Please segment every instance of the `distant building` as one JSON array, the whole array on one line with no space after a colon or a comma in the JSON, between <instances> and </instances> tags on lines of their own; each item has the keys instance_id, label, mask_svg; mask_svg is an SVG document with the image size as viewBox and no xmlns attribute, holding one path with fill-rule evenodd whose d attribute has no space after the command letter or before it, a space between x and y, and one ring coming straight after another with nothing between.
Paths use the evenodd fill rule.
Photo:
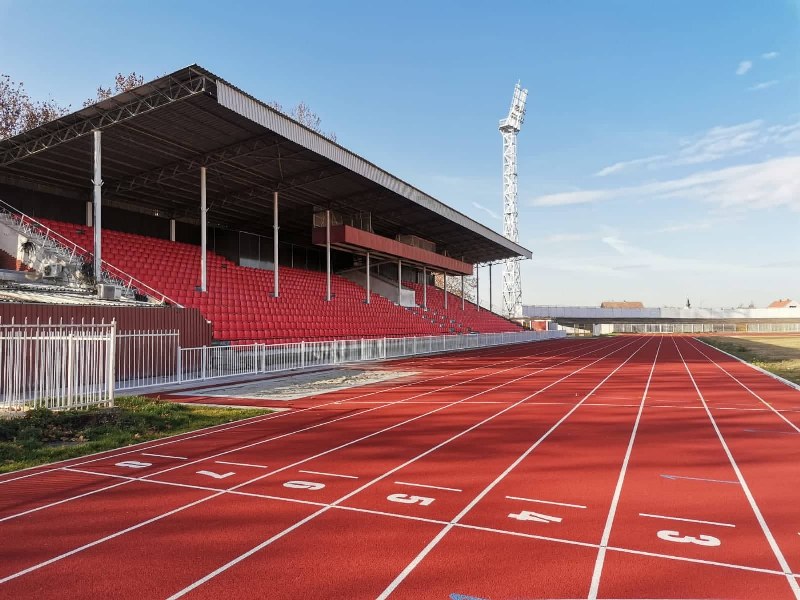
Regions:
<instances>
[{"instance_id":1,"label":"distant building","mask_svg":"<svg viewBox=\"0 0 800 600\"><path fill-rule=\"evenodd\" d=\"M631 302L625 301L602 301L601 304L601 308L614 308L631 309L635 309L644 308L643 303L638 301Z\"/></svg>"},{"instance_id":2,"label":"distant building","mask_svg":"<svg viewBox=\"0 0 800 600\"><path fill-rule=\"evenodd\" d=\"M771 303L767 308L796 308L800 307L798 303L792 300L788 299L780 299Z\"/></svg>"}]
</instances>

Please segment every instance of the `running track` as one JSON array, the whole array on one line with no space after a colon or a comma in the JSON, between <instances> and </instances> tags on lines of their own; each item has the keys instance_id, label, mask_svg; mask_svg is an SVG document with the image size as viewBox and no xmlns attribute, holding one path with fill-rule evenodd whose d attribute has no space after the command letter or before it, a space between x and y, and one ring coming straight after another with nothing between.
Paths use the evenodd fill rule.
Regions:
<instances>
[{"instance_id":1,"label":"running track","mask_svg":"<svg viewBox=\"0 0 800 600\"><path fill-rule=\"evenodd\" d=\"M415 376L295 401L291 410L123 449L0 476L0 598L395 598L452 600L562 598L800 598L800 392L688 337L627 336L610 339L562 340L386 363L383 367L415 371Z\"/></svg>"}]
</instances>

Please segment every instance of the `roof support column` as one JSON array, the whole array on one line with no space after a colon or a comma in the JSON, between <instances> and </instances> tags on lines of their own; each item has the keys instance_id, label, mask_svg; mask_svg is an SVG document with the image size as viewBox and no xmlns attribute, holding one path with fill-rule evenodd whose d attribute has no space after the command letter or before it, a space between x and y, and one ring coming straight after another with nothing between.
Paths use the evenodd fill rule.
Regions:
<instances>
[{"instance_id":1,"label":"roof support column","mask_svg":"<svg viewBox=\"0 0 800 600\"><path fill-rule=\"evenodd\" d=\"M476 309L479 313L480 309L480 298L479 289L480 291L479 282L479 266L477 263L474 268L475 268L476 286Z\"/></svg>"},{"instance_id":2,"label":"roof support column","mask_svg":"<svg viewBox=\"0 0 800 600\"><path fill-rule=\"evenodd\" d=\"M443 278L444 300L444 308L447 309L448 307L447 280L447 273L443 271Z\"/></svg>"},{"instance_id":3,"label":"roof support column","mask_svg":"<svg viewBox=\"0 0 800 600\"><path fill-rule=\"evenodd\" d=\"M492 293L492 271L493 263L490 263L489 268L489 308L490 312L493 312Z\"/></svg>"},{"instance_id":4,"label":"roof support column","mask_svg":"<svg viewBox=\"0 0 800 600\"><path fill-rule=\"evenodd\" d=\"M93 171L93 197L94 219L94 249L93 274L96 282L100 282L102 278L102 234L101 195L102 182L101 137L101 131L96 128L93 132L94 141L93 160L94 173Z\"/></svg>"},{"instance_id":5,"label":"roof support column","mask_svg":"<svg viewBox=\"0 0 800 600\"><path fill-rule=\"evenodd\" d=\"M465 310L465 283L464 276L462 273L461 278L461 307L462 311Z\"/></svg>"},{"instance_id":6,"label":"roof support column","mask_svg":"<svg viewBox=\"0 0 800 600\"><path fill-rule=\"evenodd\" d=\"M93 223L93 202L87 201L86 206L85 223L86 227L92 227Z\"/></svg>"},{"instance_id":7,"label":"roof support column","mask_svg":"<svg viewBox=\"0 0 800 600\"><path fill-rule=\"evenodd\" d=\"M326 301L331 301L331 248L330 244L331 238L331 224L330 220L331 218L330 211L329 208L326 212L326 297Z\"/></svg>"},{"instance_id":8,"label":"roof support column","mask_svg":"<svg viewBox=\"0 0 800 600\"><path fill-rule=\"evenodd\" d=\"M398 260L398 299L397 301L399 305L401 304L402 286L402 260Z\"/></svg>"},{"instance_id":9,"label":"roof support column","mask_svg":"<svg viewBox=\"0 0 800 600\"><path fill-rule=\"evenodd\" d=\"M370 254L368 251L366 254L366 296L365 303L370 305L371 301L371 291L370 268Z\"/></svg>"},{"instance_id":10,"label":"roof support column","mask_svg":"<svg viewBox=\"0 0 800 600\"><path fill-rule=\"evenodd\" d=\"M426 266L423 266L423 307L426 312L428 308L427 303L427 286L428 288L427 279L427 271Z\"/></svg>"},{"instance_id":11,"label":"roof support column","mask_svg":"<svg viewBox=\"0 0 800 600\"><path fill-rule=\"evenodd\" d=\"M201 279L200 292L207 292L207 200L206 177L206 166L201 166L200 171L201 229Z\"/></svg>"},{"instance_id":12,"label":"roof support column","mask_svg":"<svg viewBox=\"0 0 800 600\"><path fill-rule=\"evenodd\" d=\"M170 219L169 223L170 225L170 241L175 242L176 240L176 223L175 219Z\"/></svg>"},{"instance_id":13,"label":"roof support column","mask_svg":"<svg viewBox=\"0 0 800 600\"><path fill-rule=\"evenodd\" d=\"M274 279L274 291L273 296L278 299L279 295L279 227L278 204L278 192L274 190L273 195L273 245Z\"/></svg>"}]
</instances>

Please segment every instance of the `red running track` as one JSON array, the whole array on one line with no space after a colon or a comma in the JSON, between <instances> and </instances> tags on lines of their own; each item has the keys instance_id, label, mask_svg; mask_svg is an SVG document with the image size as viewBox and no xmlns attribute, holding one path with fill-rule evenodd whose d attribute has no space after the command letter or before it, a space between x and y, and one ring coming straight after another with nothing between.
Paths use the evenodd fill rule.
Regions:
<instances>
[{"instance_id":1,"label":"red running track","mask_svg":"<svg viewBox=\"0 0 800 600\"><path fill-rule=\"evenodd\" d=\"M455 600L561 598L800 598L800 392L689 337L635 336L608 339L562 340L386 363L380 367L415 372L414 376L295 401L289 411L25 471L0 476L0 598L402 598Z\"/></svg>"}]
</instances>

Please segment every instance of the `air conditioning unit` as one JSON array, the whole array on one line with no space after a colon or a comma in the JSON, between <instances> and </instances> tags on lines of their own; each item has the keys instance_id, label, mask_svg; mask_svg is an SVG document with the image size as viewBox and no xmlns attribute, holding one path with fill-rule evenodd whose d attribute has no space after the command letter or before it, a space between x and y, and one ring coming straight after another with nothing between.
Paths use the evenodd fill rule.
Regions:
<instances>
[{"instance_id":1,"label":"air conditioning unit","mask_svg":"<svg viewBox=\"0 0 800 600\"><path fill-rule=\"evenodd\" d=\"M98 298L108 300L116 300L120 299L121 295L121 289L115 285L105 284L98 284L97 286Z\"/></svg>"}]
</instances>

